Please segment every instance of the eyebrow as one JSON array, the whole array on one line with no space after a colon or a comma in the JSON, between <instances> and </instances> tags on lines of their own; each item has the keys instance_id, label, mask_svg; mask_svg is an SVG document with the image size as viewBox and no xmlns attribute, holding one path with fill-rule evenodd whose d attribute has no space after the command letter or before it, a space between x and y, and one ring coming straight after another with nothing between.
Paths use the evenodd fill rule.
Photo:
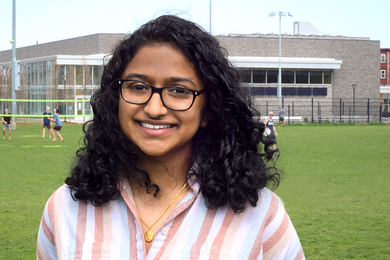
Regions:
<instances>
[{"instance_id":1,"label":"eyebrow","mask_svg":"<svg viewBox=\"0 0 390 260\"><path fill-rule=\"evenodd\" d=\"M195 87L196 85L191 79L182 77L171 77L167 79L167 81L172 82L187 82L194 86ZM124 78L127 79L137 78L139 79L147 82L148 78L149 77L143 74L134 73L130 73Z\"/></svg>"}]
</instances>

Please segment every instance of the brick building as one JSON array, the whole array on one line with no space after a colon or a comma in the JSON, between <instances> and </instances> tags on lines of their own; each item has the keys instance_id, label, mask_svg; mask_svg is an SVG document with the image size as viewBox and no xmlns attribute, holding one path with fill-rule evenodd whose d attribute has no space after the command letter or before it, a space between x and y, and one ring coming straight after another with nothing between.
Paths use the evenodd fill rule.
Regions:
<instances>
[{"instance_id":1,"label":"brick building","mask_svg":"<svg viewBox=\"0 0 390 260\"><path fill-rule=\"evenodd\" d=\"M282 94L284 107L292 106L295 115L308 116L308 108L298 109L303 104L318 104L318 110L327 115L344 115L351 110L353 93L352 85L356 84L356 103L360 102L374 104L379 108L380 86L380 64L377 59L380 52L380 43L366 38L360 38L324 36L282 35ZM89 97L97 86L101 74L104 58L118 41L124 38L125 34L96 34L21 48L16 49L16 59L20 61L21 69L21 84L16 98L25 99L84 99ZM273 34L267 35L253 34L251 35L238 35L216 36L220 43L228 52L228 58L240 71L242 79L247 85L262 114L266 114L267 110L278 110L278 99L276 95L279 62L278 57L279 46L278 35ZM11 73L11 50L0 52L0 98L11 98ZM18 113L42 113L45 104L37 104L26 107L18 107ZM66 107L67 114L87 113L88 105L75 104Z\"/></svg>"},{"instance_id":2,"label":"brick building","mask_svg":"<svg viewBox=\"0 0 390 260\"><path fill-rule=\"evenodd\" d=\"M390 49L388 48L384 48L380 50L380 100L383 105L383 116L390 117Z\"/></svg>"}]
</instances>

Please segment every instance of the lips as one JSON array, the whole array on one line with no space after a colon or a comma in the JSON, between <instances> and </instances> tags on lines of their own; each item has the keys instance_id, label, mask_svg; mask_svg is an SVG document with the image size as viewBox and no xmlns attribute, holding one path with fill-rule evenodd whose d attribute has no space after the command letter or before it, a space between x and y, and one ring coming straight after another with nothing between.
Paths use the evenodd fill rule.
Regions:
<instances>
[{"instance_id":1,"label":"lips","mask_svg":"<svg viewBox=\"0 0 390 260\"><path fill-rule=\"evenodd\" d=\"M140 122L140 125L145 128L158 130L159 129L167 129L173 127L173 125L155 125L143 122Z\"/></svg>"}]
</instances>

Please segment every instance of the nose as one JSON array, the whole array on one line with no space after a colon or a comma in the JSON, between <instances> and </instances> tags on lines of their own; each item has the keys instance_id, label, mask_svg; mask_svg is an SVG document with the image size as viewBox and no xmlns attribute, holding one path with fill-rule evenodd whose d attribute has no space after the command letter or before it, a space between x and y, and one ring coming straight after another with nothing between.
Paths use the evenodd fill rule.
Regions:
<instances>
[{"instance_id":1,"label":"nose","mask_svg":"<svg viewBox=\"0 0 390 260\"><path fill-rule=\"evenodd\" d=\"M145 105L144 109L145 113L149 115L152 118L157 118L161 116L166 115L168 111L168 107L167 109L162 102L160 95L158 93L154 93L150 99Z\"/></svg>"}]
</instances>

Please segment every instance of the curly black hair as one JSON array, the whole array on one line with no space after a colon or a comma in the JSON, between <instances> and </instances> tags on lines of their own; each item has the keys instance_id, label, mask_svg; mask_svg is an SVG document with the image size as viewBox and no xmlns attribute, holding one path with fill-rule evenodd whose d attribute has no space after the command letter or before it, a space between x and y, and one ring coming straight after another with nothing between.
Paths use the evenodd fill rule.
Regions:
<instances>
[{"instance_id":1,"label":"curly black hair","mask_svg":"<svg viewBox=\"0 0 390 260\"><path fill-rule=\"evenodd\" d=\"M218 40L194 23L173 15L164 15L145 24L117 44L104 68L99 90L94 93L91 99L94 117L92 121L86 123L83 128L85 134L83 146L76 152L76 160L70 175L65 182L73 192L74 199L90 201L96 206L117 198L120 194L117 183L124 178L131 178L148 188L154 187L158 193L158 186L152 183L147 172L136 167L138 159L137 147L125 136L119 124L118 109L120 95L117 80L123 72L126 66L143 46L154 44L170 44L180 49L186 58L190 61L204 85L206 98L204 113L208 120L207 127L199 129L193 139L191 164L196 166L194 172L207 205L210 208L228 205L237 213L243 211L248 205L255 206L259 198L259 191L265 187L278 187L280 180L280 172L270 163L273 152L270 148L271 142L263 139L264 124L258 120L261 116L251 105L250 98L240 83L238 71L228 62L226 50L220 46Z\"/></svg>"}]
</instances>

